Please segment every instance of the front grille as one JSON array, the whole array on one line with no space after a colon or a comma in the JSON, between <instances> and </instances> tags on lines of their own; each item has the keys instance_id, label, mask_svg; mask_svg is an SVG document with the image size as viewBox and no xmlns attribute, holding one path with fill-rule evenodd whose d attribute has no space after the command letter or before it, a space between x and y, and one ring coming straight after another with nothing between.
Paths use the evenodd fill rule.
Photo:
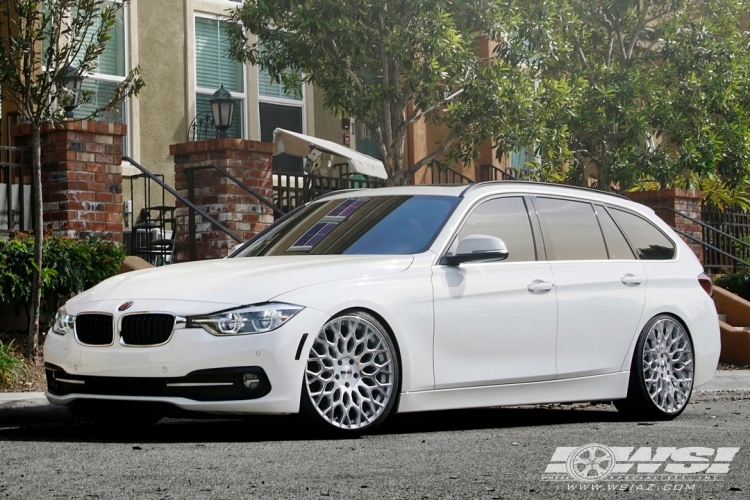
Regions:
<instances>
[{"instance_id":1,"label":"front grille","mask_svg":"<svg viewBox=\"0 0 750 500\"><path fill-rule=\"evenodd\" d=\"M120 336L123 344L138 346L158 345L166 343L172 334L175 318L169 314L134 314L122 317Z\"/></svg>"},{"instance_id":2,"label":"front grille","mask_svg":"<svg viewBox=\"0 0 750 500\"><path fill-rule=\"evenodd\" d=\"M97 314L79 314L75 320L75 326L76 336L80 343L91 345L109 345L113 343L113 319L111 315Z\"/></svg>"}]
</instances>

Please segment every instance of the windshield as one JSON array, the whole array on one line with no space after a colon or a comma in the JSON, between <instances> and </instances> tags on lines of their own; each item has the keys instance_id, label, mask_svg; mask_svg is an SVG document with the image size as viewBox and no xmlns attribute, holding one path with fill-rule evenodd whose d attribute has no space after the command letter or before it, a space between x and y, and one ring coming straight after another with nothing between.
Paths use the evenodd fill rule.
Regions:
<instances>
[{"instance_id":1,"label":"windshield","mask_svg":"<svg viewBox=\"0 0 750 500\"><path fill-rule=\"evenodd\" d=\"M405 254L420 253L428 248L461 198L442 196L370 196L314 202L302 208L236 253L233 257L279 255Z\"/></svg>"}]
</instances>

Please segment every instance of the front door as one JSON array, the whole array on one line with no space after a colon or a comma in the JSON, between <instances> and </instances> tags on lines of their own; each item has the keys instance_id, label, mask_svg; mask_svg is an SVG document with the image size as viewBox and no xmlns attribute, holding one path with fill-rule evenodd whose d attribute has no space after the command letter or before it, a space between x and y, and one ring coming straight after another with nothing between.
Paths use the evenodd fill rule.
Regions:
<instances>
[{"instance_id":1,"label":"front door","mask_svg":"<svg viewBox=\"0 0 750 500\"><path fill-rule=\"evenodd\" d=\"M449 250L454 253L460 239L471 234L484 234L501 238L509 249L509 257L506 261L465 263L457 267L437 265L433 270L435 321L434 362L436 389L468 387L555 379L556 373L555 354L557 314L555 282L548 262L538 260L534 234L524 198L517 196L491 199L478 205L469 216Z\"/></svg>"}]
</instances>

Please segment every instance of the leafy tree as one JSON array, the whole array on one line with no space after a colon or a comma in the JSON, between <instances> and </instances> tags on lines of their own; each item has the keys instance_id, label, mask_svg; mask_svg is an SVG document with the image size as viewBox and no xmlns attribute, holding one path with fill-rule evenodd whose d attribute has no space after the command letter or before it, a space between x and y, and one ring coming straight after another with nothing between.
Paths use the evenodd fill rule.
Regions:
<instances>
[{"instance_id":1,"label":"leafy tree","mask_svg":"<svg viewBox=\"0 0 750 500\"><path fill-rule=\"evenodd\" d=\"M26 354L35 363L38 359L38 340L42 281L43 225L40 131L43 123L58 123L65 120L64 106L69 104L72 97L65 86L71 79L84 76L96 68L99 55L104 51L117 18L125 2L108 3L102 0L0 0L0 83L3 99L14 102L23 120L29 123L32 129L32 179L34 198L34 245L30 327ZM128 96L135 95L144 84L139 69L135 67L117 88L112 99L104 106L94 110L88 118L110 109ZM91 96L83 92L82 102L90 101Z\"/></svg>"},{"instance_id":2,"label":"leafy tree","mask_svg":"<svg viewBox=\"0 0 750 500\"><path fill-rule=\"evenodd\" d=\"M480 119L489 113L510 115L497 106L505 102L517 110L523 108L524 91L534 83L501 60L489 61L479 55L478 46L481 36L493 38L503 31L505 1L497 0L249 0L232 12L229 33L232 57L260 66L288 89L295 88L302 82L315 84L323 93L326 108L338 114L354 116L366 126L375 140L392 184L406 184L419 168L429 164L453 149L453 156L470 160L476 153L476 145L491 132L488 121ZM426 156L407 168L404 163L406 137L409 126L421 120L444 125L447 132Z\"/></svg>"},{"instance_id":3,"label":"leafy tree","mask_svg":"<svg viewBox=\"0 0 750 500\"><path fill-rule=\"evenodd\" d=\"M537 171L549 179L564 173L568 182L584 184L592 172L600 189L626 189L648 180L662 187L698 187L708 179L714 188L719 174L722 189L728 192L745 187L750 149L750 39L746 30L747 0L543 0L515 3L516 22L507 28L506 37L498 47L498 56L509 63L524 66L536 75L537 85L533 98L534 106L526 122L514 127L498 128L497 140L501 152L514 147L525 147L538 152Z\"/></svg>"}]
</instances>

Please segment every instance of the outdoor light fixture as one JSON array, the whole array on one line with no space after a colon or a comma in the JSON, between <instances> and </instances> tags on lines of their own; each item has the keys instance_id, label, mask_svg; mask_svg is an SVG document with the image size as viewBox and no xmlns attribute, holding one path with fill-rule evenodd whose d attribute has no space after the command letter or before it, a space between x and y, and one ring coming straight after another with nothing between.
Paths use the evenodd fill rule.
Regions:
<instances>
[{"instance_id":1,"label":"outdoor light fixture","mask_svg":"<svg viewBox=\"0 0 750 500\"><path fill-rule=\"evenodd\" d=\"M65 71L65 87L67 90L67 95L63 107L65 109L67 118L73 118L73 111L77 108L79 104L82 84L84 79L82 75L79 74L79 70L75 66L69 65Z\"/></svg>"},{"instance_id":2,"label":"outdoor light fixture","mask_svg":"<svg viewBox=\"0 0 750 500\"><path fill-rule=\"evenodd\" d=\"M210 100L215 126L218 132L217 137L222 138L227 137L226 132L231 125L233 120L233 115L235 102L230 93L221 84L221 88L215 92Z\"/></svg>"}]
</instances>

